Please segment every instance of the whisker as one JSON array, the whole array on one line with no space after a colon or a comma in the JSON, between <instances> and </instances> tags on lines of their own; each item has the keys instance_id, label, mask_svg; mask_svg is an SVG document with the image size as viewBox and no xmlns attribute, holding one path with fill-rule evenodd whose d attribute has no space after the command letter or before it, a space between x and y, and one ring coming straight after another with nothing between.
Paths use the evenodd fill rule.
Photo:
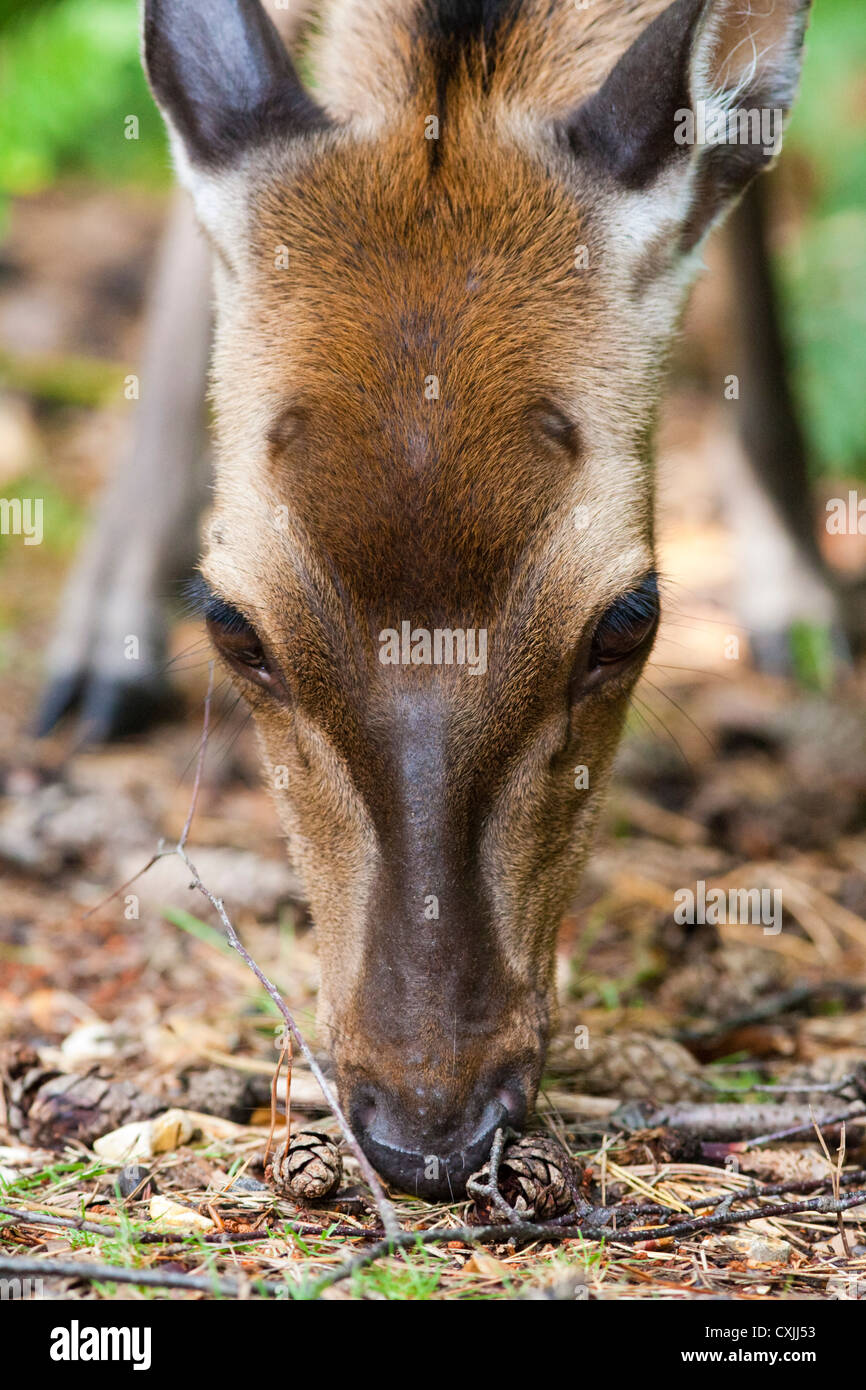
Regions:
<instances>
[{"instance_id":1,"label":"whisker","mask_svg":"<svg viewBox=\"0 0 866 1390\"><path fill-rule=\"evenodd\" d=\"M647 679L647 684L670 703L692 726L695 730L705 741L709 750L715 757L719 751L709 736L674 698L660 687Z\"/></svg>"},{"instance_id":2,"label":"whisker","mask_svg":"<svg viewBox=\"0 0 866 1390\"><path fill-rule=\"evenodd\" d=\"M696 775L691 761L678 740L657 713L645 701L641 703L642 709L656 721L666 736L673 744L692 776ZM638 697L632 696L634 703Z\"/></svg>"}]
</instances>

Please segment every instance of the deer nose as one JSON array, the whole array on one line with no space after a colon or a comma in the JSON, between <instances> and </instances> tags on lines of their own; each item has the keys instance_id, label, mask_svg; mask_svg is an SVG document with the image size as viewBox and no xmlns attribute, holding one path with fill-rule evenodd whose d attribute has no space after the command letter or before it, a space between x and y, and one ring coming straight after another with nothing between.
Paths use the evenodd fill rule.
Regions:
<instances>
[{"instance_id":1,"label":"deer nose","mask_svg":"<svg viewBox=\"0 0 866 1390\"><path fill-rule=\"evenodd\" d=\"M527 1106L524 1094L518 1085L499 1086L494 1091L480 1084L456 1117L446 1119L424 1091L416 1091L411 1108L403 1097L398 1098L379 1086L365 1085L357 1089L350 1104L351 1124L362 1147L378 1173L390 1184L406 1192L431 1200L453 1200L463 1195L468 1177L486 1161L498 1127L519 1127L525 1119Z\"/></svg>"}]
</instances>

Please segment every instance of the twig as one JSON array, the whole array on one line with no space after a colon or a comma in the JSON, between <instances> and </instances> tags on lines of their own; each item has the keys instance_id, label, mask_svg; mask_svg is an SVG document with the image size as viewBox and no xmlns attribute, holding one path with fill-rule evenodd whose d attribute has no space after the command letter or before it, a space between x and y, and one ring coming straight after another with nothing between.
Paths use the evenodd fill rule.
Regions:
<instances>
[{"instance_id":1,"label":"twig","mask_svg":"<svg viewBox=\"0 0 866 1390\"><path fill-rule=\"evenodd\" d=\"M760 1185L753 1180L747 1187L717 1195L692 1199L685 1202L686 1206L696 1211L704 1207L717 1208L732 1196L734 1201L752 1200L762 1197L785 1195L804 1195L825 1186L830 1180L829 1176L816 1179L793 1181L783 1181L773 1184ZM656 1203L647 1202L631 1204L624 1202L606 1209L611 1220L619 1220L625 1218L630 1221L651 1216L664 1216L670 1214L673 1208L660 1202ZM866 1169L861 1168L840 1176L840 1186L848 1186L866 1181Z\"/></svg>"},{"instance_id":2,"label":"twig","mask_svg":"<svg viewBox=\"0 0 866 1390\"><path fill-rule=\"evenodd\" d=\"M504 1198L499 1188L499 1170L505 1143L507 1137L517 1137L509 1127L498 1127L495 1133L488 1162L488 1179L486 1183L481 1181L476 1177L470 1177L467 1183L467 1191L470 1196L489 1200L497 1211L512 1225L522 1224L522 1217Z\"/></svg>"},{"instance_id":3,"label":"twig","mask_svg":"<svg viewBox=\"0 0 866 1390\"><path fill-rule=\"evenodd\" d=\"M284 1282L252 1279L241 1282L212 1276L189 1275L170 1271L134 1270L129 1268L14 1256L0 1256L0 1274L23 1275L33 1274L46 1278L71 1278L102 1282L116 1282L186 1289L193 1292L216 1293L226 1297L242 1297L251 1291L267 1296L287 1297L290 1286ZM503 1244L512 1241L560 1240L579 1237L580 1231L553 1224L542 1226L525 1223L519 1226L463 1227L408 1232L402 1229L393 1235L389 1235L354 1260L345 1263L322 1277L312 1286L311 1297L316 1297L324 1289L398 1249L444 1241L459 1241L465 1244Z\"/></svg>"},{"instance_id":4,"label":"twig","mask_svg":"<svg viewBox=\"0 0 866 1390\"><path fill-rule=\"evenodd\" d=\"M297 1044L336 1119L344 1139L357 1161L361 1172L371 1190L384 1230L393 1237L399 1234L401 1226L373 1168L356 1138L330 1085L277 988L264 973L243 945L227 913L223 900L217 897L206 887L185 848L197 804L208 734L214 663L211 663L209 684L204 710L202 739L199 750L191 804L180 839L173 847L160 846L144 868L104 902L109 902L162 858L177 855L190 873L193 887L204 896L218 914L229 943L257 978L282 1015L289 1035Z\"/></svg>"},{"instance_id":5,"label":"twig","mask_svg":"<svg viewBox=\"0 0 866 1390\"><path fill-rule=\"evenodd\" d=\"M665 1240L693 1234L699 1231L718 1228L728 1225L741 1225L757 1219L785 1217L808 1212L835 1214L855 1206L866 1204L866 1191L861 1191L840 1199L830 1196L813 1198L805 1201L752 1209L739 1213L722 1213L696 1218L670 1226L618 1232L597 1232L586 1238L597 1238L602 1234L608 1234L610 1239L618 1243L633 1244L643 1241Z\"/></svg>"},{"instance_id":6,"label":"twig","mask_svg":"<svg viewBox=\"0 0 866 1390\"><path fill-rule=\"evenodd\" d=\"M160 846L143 867L122 884L118 888L81 914L78 920L83 923L90 917L110 904L123 894L130 887L145 875L160 860L175 854L175 847L164 848L161 841Z\"/></svg>"},{"instance_id":7,"label":"twig","mask_svg":"<svg viewBox=\"0 0 866 1390\"><path fill-rule=\"evenodd\" d=\"M0 1214L14 1218L4 1226L35 1226L54 1229L65 1229L114 1239L121 1235L134 1244L177 1243L176 1233L149 1230L143 1231L117 1225L91 1222L81 1218L64 1217L40 1212L33 1213L19 1208L0 1206ZM383 1237L385 1233L381 1228L367 1228L338 1223L323 1226L310 1223L287 1223L280 1217L280 1228L246 1233L196 1233L195 1241L218 1245L233 1243L241 1244L277 1238L285 1231L303 1237L362 1237L370 1239ZM178 1249L190 1249L181 1244Z\"/></svg>"},{"instance_id":8,"label":"twig","mask_svg":"<svg viewBox=\"0 0 866 1390\"><path fill-rule=\"evenodd\" d=\"M385 1195L378 1178L351 1129L339 1103L314 1055L297 1027L293 1017L276 987L264 973L242 944L226 911L222 899L218 899L203 883L194 865L183 848L177 847L175 851L192 875L193 886L209 901L218 914L225 930L227 939L259 981L276 1005L322 1091L346 1142L356 1159L363 1175L370 1188L384 1228L390 1235L396 1235L401 1229L393 1208Z\"/></svg>"},{"instance_id":9,"label":"twig","mask_svg":"<svg viewBox=\"0 0 866 1390\"><path fill-rule=\"evenodd\" d=\"M663 1127L687 1132L696 1139L708 1143L731 1143L737 1146L734 1151L812 1130L813 1116L810 1108L801 1104L715 1102L711 1103L682 1102L658 1107L645 1119L646 1127ZM866 1106L858 1100L849 1103L846 1110L837 1114L826 1106L816 1116L821 1127L826 1128L866 1116ZM768 1131L777 1124L784 1125L785 1129Z\"/></svg>"},{"instance_id":10,"label":"twig","mask_svg":"<svg viewBox=\"0 0 866 1390\"><path fill-rule=\"evenodd\" d=\"M827 1197L776 1207L754 1209L734 1215L728 1213L695 1219L672 1226L619 1233L599 1228L590 1217L573 1226L552 1223L536 1224L527 1222L475 1228L468 1227L439 1231L404 1232L396 1239L385 1239L320 1278L313 1287L311 1296L316 1297L326 1288L355 1274L378 1259L416 1244L427 1245L438 1239L458 1240L468 1244L510 1243L517 1240L530 1242L569 1239L608 1240L621 1244L635 1244L693 1234L699 1230L742 1224L758 1219L796 1214L807 1211L832 1213L866 1202L866 1191L839 1200Z\"/></svg>"},{"instance_id":11,"label":"twig","mask_svg":"<svg viewBox=\"0 0 866 1390\"><path fill-rule=\"evenodd\" d=\"M842 1092L853 1085L856 1090L859 1086L859 1080L855 1073L850 1073L835 1081L789 1084L759 1084L749 1085L747 1089L752 1092L759 1092L765 1094L782 1094L787 1095L806 1094L826 1094L833 1095L838 1098L849 1099L842 1096Z\"/></svg>"},{"instance_id":12,"label":"twig","mask_svg":"<svg viewBox=\"0 0 866 1390\"><path fill-rule=\"evenodd\" d=\"M571 1227L559 1222L540 1224L528 1222L480 1227L449 1227L401 1232L386 1236L368 1249L320 1277L311 1288L309 1297L316 1298L327 1288L352 1276L380 1259L404 1249L447 1241L470 1245L548 1242L575 1239L591 1241L607 1240L622 1245L652 1244L730 1225L742 1225L758 1219L786 1217L808 1212L835 1214L866 1202L866 1190L842 1198L824 1197L776 1206L753 1208L737 1214L719 1213L667 1226L619 1232L602 1228L592 1217L609 1217L608 1209L598 1209ZM165 1271L136 1270L23 1257L0 1258L0 1273L24 1274L146 1284L239 1297L252 1290L251 1285L213 1277L178 1274ZM255 1280L254 1291L266 1296L287 1297L287 1284L277 1281ZM358 1236L373 1234L356 1230Z\"/></svg>"},{"instance_id":13,"label":"twig","mask_svg":"<svg viewBox=\"0 0 866 1390\"><path fill-rule=\"evenodd\" d=\"M758 1136L734 1146L737 1152L745 1152L750 1149L783 1139L795 1137L800 1134L809 1133L813 1128L819 1133L826 1129L831 1129L852 1120L866 1118L866 1107L858 1110L851 1110L839 1115L828 1117L823 1117L818 1121L814 1116L810 1123Z\"/></svg>"},{"instance_id":14,"label":"twig","mask_svg":"<svg viewBox=\"0 0 866 1390\"><path fill-rule=\"evenodd\" d=\"M132 1269L127 1267L53 1260L45 1260L29 1257L0 1257L0 1273L18 1277L22 1275L35 1275L42 1278L59 1278L80 1279L92 1282L111 1282L181 1289L230 1297L244 1296L251 1288L249 1281L226 1280L217 1276L191 1275L173 1271ZM288 1286L284 1283L279 1285L272 1284L263 1286L271 1293L286 1292Z\"/></svg>"}]
</instances>

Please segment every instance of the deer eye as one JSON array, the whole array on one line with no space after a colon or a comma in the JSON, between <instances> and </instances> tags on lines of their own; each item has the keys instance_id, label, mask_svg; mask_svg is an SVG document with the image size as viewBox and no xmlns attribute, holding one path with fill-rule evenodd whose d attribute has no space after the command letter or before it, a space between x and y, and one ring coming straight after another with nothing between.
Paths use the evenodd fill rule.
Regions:
<instances>
[{"instance_id":1,"label":"deer eye","mask_svg":"<svg viewBox=\"0 0 866 1390\"><path fill-rule=\"evenodd\" d=\"M212 640L224 659L241 674L267 688L274 688L277 683L277 678L262 644L254 628L240 612L220 599L208 605L205 614L205 621Z\"/></svg>"},{"instance_id":2,"label":"deer eye","mask_svg":"<svg viewBox=\"0 0 866 1390\"><path fill-rule=\"evenodd\" d=\"M592 638L589 661L590 674L600 668L615 666L634 656L648 644L656 629L660 611L657 576L653 573L647 576L640 585L613 603L597 625Z\"/></svg>"}]
</instances>

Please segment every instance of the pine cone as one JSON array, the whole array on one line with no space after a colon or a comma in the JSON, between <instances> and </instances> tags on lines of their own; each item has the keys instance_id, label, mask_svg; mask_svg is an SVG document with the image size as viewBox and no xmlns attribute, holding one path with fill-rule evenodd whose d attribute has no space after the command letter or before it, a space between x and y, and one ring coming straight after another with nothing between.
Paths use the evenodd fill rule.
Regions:
<instances>
[{"instance_id":1,"label":"pine cone","mask_svg":"<svg viewBox=\"0 0 866 1390\"><path fill-rule=\"evenodd\" d=\"M688 1051L674 1040L645 1033L621 1032L606 1036L592 1036L587 1049L575 1047L572 1039L562 1036L555 1042L551 1056L551 1068L559 1074L569 1076L577 1088L586 1094L612 1096L621 1100L650 1098L659 1103L702 1098L706 1091L699 1065Z\"/></svg>"},{"instance_id":2,"label":"pine cone","mask_svg":"<svg viewBox=\"0 0 866 1390\"><path fill-rule=\"evenodd\" d=\"M27 1126L28 1115L41 1085L56 1077L57 1073L40 1066L37 1061L34 1065L27 1065L6 1073L4 1088L8 1128L12 1135L29 1141Z\"/></svg>"},{"instance_id":3,"label":"pine cone","mask_svg":"<svg viewBox=\"0 0 866 1390\"><path fill-rule=\"evenodd\" d=\"M250 1078L229 1068L212 1067L202 1070L190 1070L181 1077L185 1092L182 1103L184 1108L224 1118L237 1123L248 1123L253 1107L249 1098Z\"/></svg>"},{"instance_id":4,"label":"pine cone","mask_svg":"<svg viewBox=\"0 0 866 1390\"><path fill-rule=\"evenodd\" d=\"M498 1188L503 1198L514 1211L528 1220L546 1221L573 1208L577 1177L573 1162L560 1143L549 1134L526 1134L506 1145L499 1167ZM496 1224L507 1220L488 1197L477 1196L469 1218L477 1224ZM485 1185L490 1181L489 1163L469 1179Z\"/></svg>"},{"instance_id":5,"label":"pine cone","mask_svg":"<svg viewBox=\"0 0 866 1390\"><path fill-rule=\"evenodd\" d=\"M342 1162L337 1141L324 1133L303 1129L294 1135L287 1151L285 1144L279 1145L265 1172L265 1178L278 1189L294 1199L303 1202L322 1199L332 1194L339 1186L343 1177Z\"/></svg>"},{"instance_id":6,"label":"pine cone","mask_svg":"<svg viewBox=\"0 0 866 1390\"><path fill-rule=\"evenodd\" d=\"M8 1100L9 1127L12 1133L31 1145L59 1150L72 1141L89 1145L98 1137L129 1122L149 1118L164 1108L164 1102L139 1090L130 1082L112 1082L95 1075L59 1074L37 1067L28 1070L11 1083Z\"/></svg>"}]
</instances>

